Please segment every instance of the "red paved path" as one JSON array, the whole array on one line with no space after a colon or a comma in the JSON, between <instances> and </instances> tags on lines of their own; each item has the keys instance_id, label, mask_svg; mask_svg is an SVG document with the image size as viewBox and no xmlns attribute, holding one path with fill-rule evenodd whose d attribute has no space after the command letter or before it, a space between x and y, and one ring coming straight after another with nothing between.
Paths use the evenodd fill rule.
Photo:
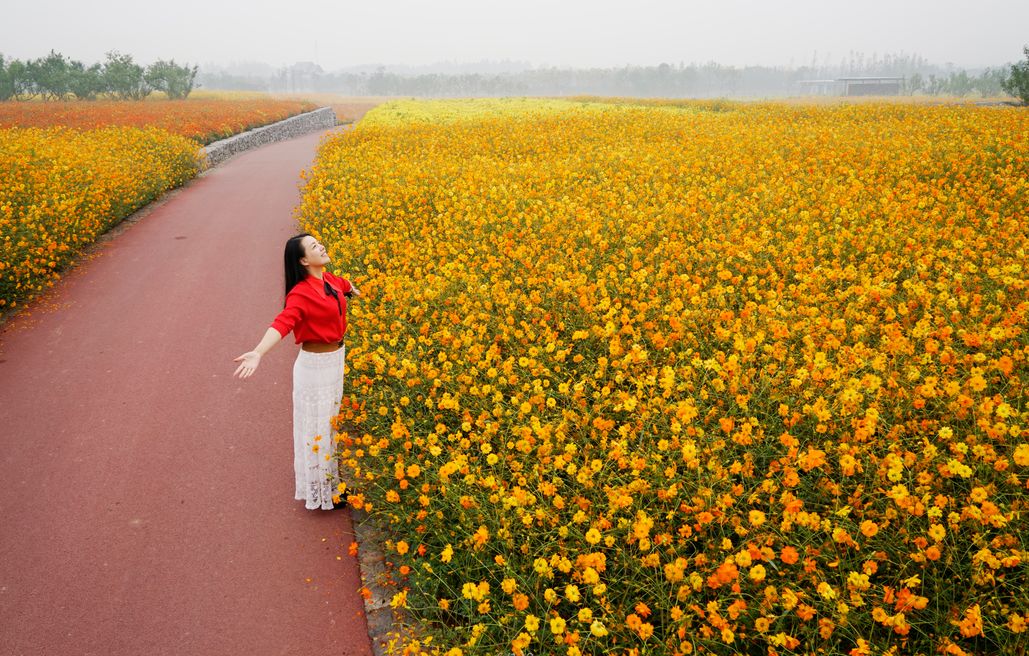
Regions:
<instances>
[{"instance_id":1,"label":"red paved path","mask_svg":"<svg viewBox=\"0 0 1029 656\"><path fill-rule=\"evenodd\" d=\"M299 172L311 164L321 132L244 153L189 184L63 279L43 302L0 328L0 654L199 655L371 654L356 562L346 551L354 536L348 510L310 511L294 498L291 416L291 372L297 349L290 335L267 355L257 373L245 382L232 377L234 357L254 347L281 306L283 242L295 231L292 210L299 200Z\"/></svg>"}]
</instances>

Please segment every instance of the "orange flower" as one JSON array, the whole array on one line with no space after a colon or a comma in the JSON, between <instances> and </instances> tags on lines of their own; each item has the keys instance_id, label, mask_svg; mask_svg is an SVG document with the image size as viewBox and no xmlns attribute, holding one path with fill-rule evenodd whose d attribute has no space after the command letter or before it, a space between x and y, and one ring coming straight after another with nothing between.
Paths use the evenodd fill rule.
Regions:
<instances>
[{"instance_id":1,"label":"orange flower","mask_svg":"<svg viewBox=\"0 0 1029 656\"><path fill-rule=\"evenodd\" d=\"M983 635L983 629L981 613L979 604L966 609L964 617L960 622L956 622L963 637L973 637L979 635Z\"/></svg>"},{"instance_id":2,"label":"orange flower","mask_svg":"<svg viewBox=\"0 0 1029 656\"><path fill-rule=\"evenodd\" d=\"M780 559L785 563L789 565L795 564L799 559L799 555L796 549L791 546L784 546L780 552Z\"/></svg>"},{"instance_id":3,"label":"orange flower","mask_svg":"<svg viewBox=\"0 0 1029 656\"><path fill-rule=\"evenodd\" d=\"M472 541L475 549L481 549L488 542L490 535L488 530L484 525L480 525L476 532L472 536Z\"/></svg>"},{"instance_id":4,"label":"orange flower","mask_svg":"<svg viewBox=\"0 0 1029 656\"><path fill-rule=\"evenodd\" d=\"M527 610L529 602L528 596L522 593L515 593L512 598L512 605L515 610L522 611Z\"/></svg>"}]
</instances>

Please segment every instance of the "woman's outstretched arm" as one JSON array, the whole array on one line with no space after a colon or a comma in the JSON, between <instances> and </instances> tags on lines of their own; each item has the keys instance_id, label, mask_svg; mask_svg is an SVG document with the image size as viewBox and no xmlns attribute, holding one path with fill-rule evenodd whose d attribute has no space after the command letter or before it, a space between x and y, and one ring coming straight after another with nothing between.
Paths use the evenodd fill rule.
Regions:
<instances>
[{"instance_id":1,"label":"woman's outstretched arm","mask_svg":"<svg viewBox=\"0 0 1029 656\"><path fill-rule=\"evenodd\" d=\"M238 377L244 379L252 375L257 368L259 364L261 357L280 341L283 339L283 335L273 327L268 329L258 345L251 351L243 354L232 361L241 363L233 375Z\"/></svg>"}]
</instances>

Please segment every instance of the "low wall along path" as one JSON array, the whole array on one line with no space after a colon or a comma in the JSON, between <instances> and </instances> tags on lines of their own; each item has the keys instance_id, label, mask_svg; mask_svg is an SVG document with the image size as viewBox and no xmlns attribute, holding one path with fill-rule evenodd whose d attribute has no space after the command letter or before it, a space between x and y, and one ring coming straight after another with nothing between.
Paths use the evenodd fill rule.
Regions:
<instances>
[{"instance_id":1,"label":"low wall along path","mask_svg":"<svg viewBox=\"0 0 1029 656\"><path fill-rule=\"evenodd\" d=\"M325 107L292 117L267 126L256 128L210 144L202 150L208 167L216 166L238 153L272 143L293 138L313 131L327 129L337 125L337 118L332 108Z\"/></svg>"}]
</instances>

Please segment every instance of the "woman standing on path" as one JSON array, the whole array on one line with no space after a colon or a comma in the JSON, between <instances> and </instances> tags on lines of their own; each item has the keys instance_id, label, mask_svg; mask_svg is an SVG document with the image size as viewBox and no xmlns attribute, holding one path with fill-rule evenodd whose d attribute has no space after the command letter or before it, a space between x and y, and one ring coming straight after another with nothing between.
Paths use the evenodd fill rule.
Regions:
<instances>
[{"instance_id":1,"label":"woman standing on path","mask_svg":"<svg viewBox=\"0 0 1029 656\"><path fill-rule=\"evenodd\" d=\"M233 374L243 380L253 374L262 356L292 330L297 343L303 344L293 367L293 430L294 436L295 500L304 500L307 509L333 509L333 495L338 495L339 474L330 419L338 412L343 390L345 348L343 339L347 326L347 298L361 293L352 283L324 270L330 260L323 245L310 234L303 233L288 239L284 255L286 296L284 309L274 320L255 349L236 358L233 362L242 362Z\"/></svg>"}]
</instances>

